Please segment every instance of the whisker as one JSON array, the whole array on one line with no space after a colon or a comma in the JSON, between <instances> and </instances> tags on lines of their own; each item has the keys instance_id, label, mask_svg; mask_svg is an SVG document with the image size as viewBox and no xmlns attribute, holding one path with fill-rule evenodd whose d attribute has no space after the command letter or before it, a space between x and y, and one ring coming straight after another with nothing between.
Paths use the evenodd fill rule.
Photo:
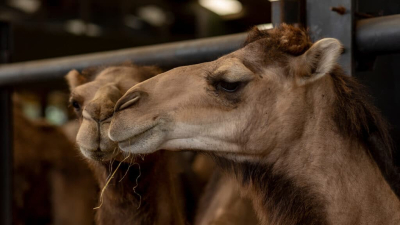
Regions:
<instances>
[{"instance_id":1,"label":"whisker","mask_svg":"<svg viewBox=\"0 0 400 225\"><path fill-rule=\"evenodd\" d=\"M131 153L129 153L128 157L131 157L131 162L130 162L128 167L125 173L121 179L118 181L121 182L122 181L129 171L130 167L132 166L132 162L133 156L132 157Z\"/></svg>"},{"instance_id":2,"label":"whisker","mask_svg":"<svg viewBox=\"0 0 400 225\"><path fill-rule=\"evenodd\" d=\"M106 179L107 181L109 179L112 173L112 166L115 160L114 158L110 160L109 169L108 173L109 171L109 173Z\"/></svg>"},{"instance_id":3,"label":"whisker","mask_svg":"<svg viewBox=\"0 0 400 225\"><path fill-rule=\"evenodd\" d=\"M94 208L95 210L101 208L103 204L103 195L110 182L114 177L114 176L118 170L120 166L129 156L125 158L118 164L118 165L115 170L112 174L110 178L107 181L101 192L100 197L100 205Z\"/></svg>"},{"instance_id":4,"label":"whisker","mask_svg":"<svg viewBox=\"0 0 400 225\"><path fill-rule=\"evenodd\" d=\"M134 193L139 197L139 204L137 209L139 209L141 205L141 200L142 198L140 194L136 192L136 188L138 187L138 179L140 178L141 174L141 168L139 163L134 163L138 165L138 167L139 173L136 179L136 184L133 188Z\"/></svg>"}]
</instances>

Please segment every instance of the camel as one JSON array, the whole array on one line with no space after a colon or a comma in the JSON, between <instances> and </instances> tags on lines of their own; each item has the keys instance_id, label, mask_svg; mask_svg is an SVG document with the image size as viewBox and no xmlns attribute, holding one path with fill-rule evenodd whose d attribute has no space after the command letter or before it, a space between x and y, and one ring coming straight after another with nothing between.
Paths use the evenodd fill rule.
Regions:
<instances>
[{"instance_id":1,"label":"camel","mask_svg":"<svg viewBox=\"0 0 400 225\"><path fill-rule=\"evenodd\" d=\"M63 225L76 224L89 225L93 224L93 211L92 209L95 205L96 196L92 190L96 188L96 182L91 172L87 166L79 157L79 152L73 148L73 143L69 141L60 128L49 124L44 121L31 121L24 116L20 108L18 98L14 98L13 120L14 156L14 163L13 167L14 171L13 212L13 224L48 224Z\"/></svg>"},{"instance_id":2,"label":"camel","mask_svg":"<svg viewBox=\"0 0 400 225\"><path fill-rule=\"evenodd\" d=\"M109 137L118 144L122 151L137 154L150 154L162 149L177 151L185 149L198 150L214 155L218 166L232 175L241 186L241 191L251 198L261 224L400 224L399 179L391 158L392 147L386 124L376 108L370 103L364 90L354 78L345 75L337 62L343 49L341 43L331 37L312 43L304 30L287 25L282 25L274 29L261 31L255 28L250 32L243 47L214 61L176 68L133 86L118 100L109 130Z\"/></svg>"},{"instance_id":3,"label":"camel","mask_svg":"<svg viewBox=\"0 0 400 225\"><path fill-rule=\"evenodd\" d=\"M217 169L214 160L206 154L198 153L194 159L192 167L200 186L206 186L201 196L197 209L195 217L194 225L237 225L258 224L257 216L251 202L247 197L242 195L237 184L229 175Z\"/></svg>"},{"instance_id":4,"label":"camel","mask_svg":"<svg viewBox=\"0 0 400 225\"><path fill-rule=\"evenodd\" d=\"M83 71L82 74L74 70L65 75L71 90L71 104L74 108L80 121L80 125L76 140L77 145L92 169L98 181L100 189L104 188L109 177L113 177L101 196L96 215L96 224L184 224L190 220L190 210L194 211L193 206L187 199L189 195L182 185L182 168L187 164L180 153L160 152L144 156L128 156L120 154L117 144L109 139L107 135L110 122L113 115L113 110L118 99L132 86L159 73L159 69L152 67L141 67L133 65L123 65Z\"/></svg>"},{"instance_id":5,"label":"camel","mask_svg":"<svg viewBox=\"0 0 400 225\"><path fill-rule=\"evenodd\" d=\"M195 225L249 225L247 224L258 225L258 219L253 207L249 198L241 195L238 185L232 178L217 170L212 174L205 191L199 204L199 209L196 214ZM209 167L209 164L205 165Z\"/></svg>"}]
</instances>

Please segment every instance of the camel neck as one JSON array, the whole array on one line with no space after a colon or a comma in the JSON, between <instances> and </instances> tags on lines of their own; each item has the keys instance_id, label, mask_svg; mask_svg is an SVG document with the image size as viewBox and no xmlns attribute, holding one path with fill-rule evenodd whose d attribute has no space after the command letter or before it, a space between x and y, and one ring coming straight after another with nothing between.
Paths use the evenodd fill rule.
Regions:
<instances>
[{"instance_id":1,"label":"camel neck","mask_svg":"<svg viewBox=\"0 0 400 225\"><path fill-rule=\"evenodd\" d=\"M317 193L311 190L307 187L298 185L295 180L289 177L283 172L275 171L274 166L270 164L266 164L259 162L251 162L247 161L237 162L221 157L216 157L218 165L229 173L234 173L239 183L241 184L243 192L252 199L254 207L257 213L262 225L267 224L275 224L279 225L288 224L328 224L325 216L325 212L322 197Z\"/></svg>"},{"instance_id":2,"label":"camel neck","mask_svg":"<svg viewBox=\"0 0 400 225\"><path fill-rule=\"evenodd\" d=\"M103 197L103 204L96 214L97 224L184 224L182 200L178 198L181 193L179 189L179 183L174 178L175 174L169 162L169 157L163 157L159 154L155 155L147 156L143 159L138 159L130 165L127 163L122 163L104 192ZM119 162L115 162L111 164L95 164L94 170L99 183L100 190L103 189L110 174L116 170Z\"/></svg>"},{"instance_id":3,"label":"camel neck","mask_svg":"<svg viewBox=\"0 0 400 225\"><path fill-rule=\"evenodd\" d=\"M286 152L286 166L279 161L275 163L274 168L285 168L285 174L292 178L293 182L298 185L307 187L311 191L318 196L326 219L331 224L398 224L400 220L400 201L387 182L374 159L369 155L365 145L349 137L345 137L335 130L332 125L329 129L324 128L318 129L314 129L314 132L305 137Z\"/></svg>"},{"instance_id":4,"label":"camel neck","mask_svg":"<svg viewBox=\"0 0 400 225\"><path fill-rule=\"evenodd\" d=\"M291 144L289 148L277 150L279 154L256 161L235 162L224 158L218 158L218 164L229 171L235 173L245 192L252 198L254 206L263 224L398 224L400 220L400 204L399 200L387 182L376 164L361 144L356 141L347 140L334 132L328 134L321 130L315 130L316 135L310 136Z\"/></svg>"}]
</instances>

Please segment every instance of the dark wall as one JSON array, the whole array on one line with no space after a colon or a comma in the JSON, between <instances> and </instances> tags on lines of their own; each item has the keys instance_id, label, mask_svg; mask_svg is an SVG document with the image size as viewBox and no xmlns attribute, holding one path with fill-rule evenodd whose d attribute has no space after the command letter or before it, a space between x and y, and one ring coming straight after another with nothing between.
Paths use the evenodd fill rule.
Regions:
<instances>
[{"instance_id":1,"label":"dark wall","mask_svg":"<svg viewBox=\"0 0 400 225\"><path fill-rule=\"evenodd\" d=\"M356 71L355 76L365 84L369 89L374 100L375 105L380 108L381 111L388 120L392 127L392 132L393 138L397 147L395 158L396 162L400 167L400 54L379 56L375 59L372 70L366 71ZM360 0L358 3L358 12L366 13L379 16L382 15L382 16L396 14L400 14L400 1L386 0L382 0L378 1L374 0Z\"/></svg>"}]
</instances>

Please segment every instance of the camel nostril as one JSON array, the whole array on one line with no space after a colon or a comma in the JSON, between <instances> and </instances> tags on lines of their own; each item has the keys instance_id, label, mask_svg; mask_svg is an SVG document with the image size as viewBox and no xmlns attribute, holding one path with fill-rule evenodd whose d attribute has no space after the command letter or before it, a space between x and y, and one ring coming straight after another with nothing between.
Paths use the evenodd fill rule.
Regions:
<instances>
[{"instance_id":1,"label":"camel nostril","mask_svg":"<svg viewBox=\"0 0 400 225\"><path fill-rule=\"evenodd\" d=\"M125 95L119 100L118 101L114 109L115 112L122 110L131 106L137 102L140 98L140 93L138 92L133 92Z\"/></svg>"}]
</instances>

